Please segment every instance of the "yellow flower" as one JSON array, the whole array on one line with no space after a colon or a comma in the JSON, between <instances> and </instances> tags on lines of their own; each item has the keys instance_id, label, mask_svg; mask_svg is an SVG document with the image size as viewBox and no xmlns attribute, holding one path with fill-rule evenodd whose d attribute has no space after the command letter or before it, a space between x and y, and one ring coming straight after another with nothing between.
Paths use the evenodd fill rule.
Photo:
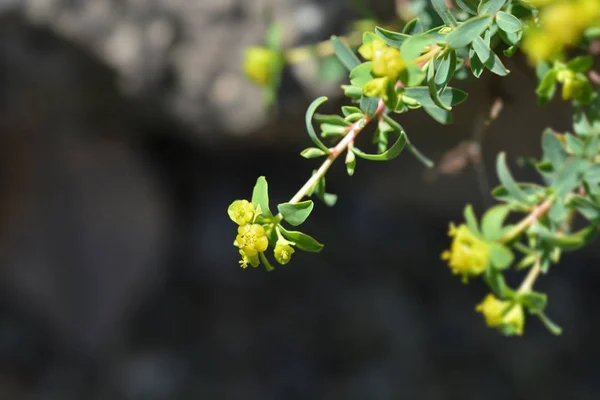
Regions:
<instances>
[{"instance_id":1,"label":"yellow flower","mask_svg":"<svg viewBox=\"0 0 600 400\"><path fill-rule=\"evenodd\" d=\"M274 77L281 62L279 54L272 50L261 47L250 47L246 49L244 60L244 73L249 79L261 86L266 86L273 82Z\"/></svg>"},{"instance_id":2,"label":"yellow flower","mask_svg":"<svg viewBox=\"0 0 600 400\"><path fill-rule=\"evenodd\" d=\"M258 254L256 254L251 257L248 256L244 251L245 250L239 250L239 252L242 258L239 262L240 266L245 269L248 265L249 264L256 268L260 265Z\"/></svg>"},{"instance_id":3,"label":"yellow flower","mask_svg":"<svg viewBox=\"0 0 600 400\"><path fill-rule=\"evenodd\" d=\"M257 256L258 253L266 251L268 244L268 240L265 234L264 228L258 224L248 224L239 227L237 236L234 244L243 250L246 256L250 258Z\"/></svg>"},{"instance_id":4,"label":"yellow flower","mask_svg":"<svg viewBox=\"0 0 600 400\"><path fill-rule=\"evenodd\" d=\"M283 244L279 243L275 246L274 253L275 259L281 264L283 265L287 264L290 260L292 255L295 251L295 249L288 244Z\"/></svg>"},{"instance_id":5,"label":"yellow flower","mask_svg":"<svg viewBox=\"0 0 600 400\"><path fill-rule=\"evenodd\" d=\"M482 274L487 268L489 261L490 245L474 235L465 224L461 224L458 228L451 224L448 235L453 238L450 249L442 253L441 258L448 261L449 266L454 274L462 276L464 282L468 281L469 276L476 276Z\"/></svg>"},{"instance_id":6,"label":"yellow flower","mask_svg":"<svg viewBox=\"0 0 600 400\"><path fill-rule=\"evenodd\" d=\"M386 77L395 82L402 71L404 71L406 67L405 62L401 56L399 50L391 47L387 47L374 53L372 67L372 73L377 76L382 77Z\"/></svg>"},{"instance_id":7,"label":"yellow flower","mask_svg":"<svg viewBox=\"0 0 600 400\"><path fill-rule=\"evenodd\" d=\"M253 221L255 213L255 210L253 204L246 200L236 200L229 206L228 211L229 216L232 221L239 225L244 225L249 223Z\"/></svg>"},{"instance_id":8,"label":"yellow flower","mask_svg":"<svg viewBox=\"0 0 600 400\"><path fill-rule=\"evenodd\" d=\"M372 60L374 56L377 52L386 48L387 46L383 40L379 39L374 39L374 40L359 47L358 51L361 56L367 60Z\"/></svg>"},{"instance_id":9,"label":"yellow flower","mask_svg":"<svg viewBox=\"0 0 600 400\"><path fill-rule=\"evenodd\" d=\"M491 294L488 294L482 302L476 306L476 311L482 313L488 326L494 328L501 328L505 333L510 334L522 335L524 326L525 318L522 305L500 300Z\"/></svg>"},{"instance_id":10,"label":"yellow flower","mask_svg":"<svg viewBox=\"0 0 600 400\"><path fill-rule=\"evenodd\" d=\"M363 88L363 94L366 96L370 96L381 97L386 102L388 98L387 92L387 88L389 83L389 77L384 77L382 78L377 78L373 79L365 84Z\"/></svg>"}]
</instances>

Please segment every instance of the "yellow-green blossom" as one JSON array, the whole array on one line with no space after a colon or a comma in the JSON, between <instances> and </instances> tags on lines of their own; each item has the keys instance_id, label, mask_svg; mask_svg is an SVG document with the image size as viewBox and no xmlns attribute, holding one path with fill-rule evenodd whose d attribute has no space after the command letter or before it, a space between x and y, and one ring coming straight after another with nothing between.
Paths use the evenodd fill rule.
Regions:
<instances>
[{"instance_id":1,"label":"yellow-green blossom","mask_svg":"<svg viewBox=\"0 0 600 400\"><path fill-rule=\"evenodd\" d=\"M287 264L290 260L292 255L296 250L287 243L277 243L274 249L274 254L276 261L283 265Z\"/></svg>"},{"instance_id":2,"label":"yellow-green blossom","mask_svg":"<svg viewBox=\"0 0 600 400\"><path fill-rule=\"evenodd\" d=\"M255 210L253 204L246 200L236 200L229 206L228 211L229 216L232 221L239 225L245 225L252 222L254 218L255 214Z\"/></svg>"},{"instance_id":3,"label":"yellow-green blossom","mask_svg":"<svg viewBox=\"0 0 600 400\"><path fill-rule=\"evenodd\" d=\"M480 239L473 234L464 223L456 227L451 223L448 235L453 238L450 249L443 252L441 256L442 260L447 260L452 272L457 275L462 275L463 281L466 282L470 276L476 276L482 274L488 266L489 260L490 247L488 243Z\"/></svg>"},{"instance_id":4,"label":"yellow-green blossom","mask_svg":"<svg viewBox=\"0 0 600 400\"><path fill-rule=\"evenodd\" d=\"M241 254L241 259L239 262L240 266L245 269L248 265L249 264L256 268L260 265L258 254L255 254L251 257L247 255L244 251L245 250L239 250L240 256Z\"/></svg>"},{"instance_id":5,"label":"yellow-green blossom","mask_svg":"<svg viewBox=\"0 0 600 400\"><path fill-rule=\"evenodd\" d=\"M518 335L522 335L524 327L525 319L524 313L522 305L500 300L492 294L488 294L482 302L476 306L476 311L481 312L486 320L486 324L490 327L497 328L504 328L505 332L512 333Z\"/></svg>"},{"instance_id":6,"label":"yellow-green blossom","mask_svg":"<svg viewBox=\"0 0 600 400\"><path fill-rule=\"evenodd\" d=\"M372 73L379 77L386 77L395 82L398 78L401 72L406 69L406 64L403 58L402 58L398 49L390 47L386 47L386 48L379 50L374 53L372 64Z\"/></svg>"},{"instance_id":7,"label":"yellow-green blossom","mask_svg":"<svg viewBox=\"0 0 600 400\"><path fill-rule=\"evenodd\" d=\"M387 89L390 81L388 77L381 78L375 78L365 84L363 88L363 95L368 96L381 97L384 101L388 101Z\"/></svg>"},{"instance_id":8,"label":"yellow-green blossom","mask_svg":"<svg viewBox=\"0 0 600 400\"><path fill-rule=\"evenodd\" d=\"M387 47L386 43L380 39L374 39L374 40L359 47L358 51L361 56L367 60L373 60L373 58L377 52L382 50Z\"/></svg>"},{"instance_id":9,"label":"yellow-green blossom","mask_svg":"<svg viewBox=\"0 0 600 400\"><path fill-rule=\"evenodd\" d=\"M246 49L244 60L244 73L249 79L261 86L266 86L272 83L274 79L281 61L280 56L277 52L263 47L250 47Z\"/></svg>"},{"instance_id":10,"label":"yellow-green blossom","mask_svg":"<svg viewBox=\"0 0 600 400\"><path fill-rule=\"evenodd\" d=\"M258 224L248 224L239 227L237 236L234 244L244 251L245 255L251 258L255 256L260 252L265 252L268 246L268 240L265 234L264 228Z\"/></svg>"}]
</instances>

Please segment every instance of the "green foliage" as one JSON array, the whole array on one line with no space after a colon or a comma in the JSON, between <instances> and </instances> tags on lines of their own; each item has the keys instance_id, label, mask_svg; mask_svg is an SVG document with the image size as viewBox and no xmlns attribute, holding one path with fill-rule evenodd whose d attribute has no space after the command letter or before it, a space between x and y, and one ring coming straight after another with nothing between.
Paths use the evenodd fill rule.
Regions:
<instances>
[{"instance_id":1,"label":"green foliage","mask_svg":"<svg viewBox=\"0 0 600 400\"><path fill-rule=\"evenodd\" d=\"M325 54L321 74L334 79L345 68L349 78L341 87L350 104L342 107L340 114L324 115L315 112L328 98L320 97L309 105L305 118L307 133L315 145L300 152L305 159L322 159L322 164L290 200L277 206L278 215L270 212L267 181L262 177L258 179L251 200L237 200L229 206L228 215L239 227L234 245L239 248L242 267L264 265L267 270L274 270L265 253L271 247L276 261L287 265L296 249L318 253L324 246L305 233L287 230L283 223L298 227L305 222L314 208L313 200L303 200L312 195L331 207L337 202L337 196L326 192L325 176L332 164L343 154L347 173L353 176L359 158L369 161L392 161L405 149L427 168L434 163L412 145L407 132L395 119L396 115L420 109L440 124L451 124L453 108L467 99L467 93L452 86L452 81L472 76L478 79L486 70L501 77L509 73L500 56L512 56L520 47L525 51L538 76L537 99L541 106L553 100L559 90L562 99L570 102L573 113L573 131L560 133L547 128L541 135L542 156L531 163L540 176L541 184L520 181L510 169L506 154L501 152L495 161L499 185L491 191L498 203L484 212L480 221L471 205L464 208L464 223L450 226L451 244L441 257L464 282L479 276L491 291L475 309L484 315L487 324L505 335L522 335L525 324L525 312L538 318L551 333L560 334L562 330L545 315L549 296L533 289L536 279L558 263L563 252L577 250L593 241L600 226L600 98L594 84L600 79L593 72L594 58L586 53L590 40L600 37L600 8L595 0L533 0L529 2L498 0L455 0L458 7L449 9L445 0L414 0L410 6L416 17L399 29L376 26L373 32L358 32L346 38L331 36L331 53ZM246 59L245 70L250 78L268 88L272 96L278 84L282 57L289 62L295 58L280 48L281 31L274 27L269 31L267 48L250 54L262 71ZM372 149L360 150L354 139L369 125L373 125ZM519 287L510 287L504 274L509 270L528 271ZM579 214L586 222L585 226L573 232L572 222ZM580 56L570 58L563 48L579 45ZM545 11L555 3L569 12L559 14ZM513 217L519 214L523 216L515 222ZM318 53L314 47L308 53Z\"/></svg>"}]
</instances>

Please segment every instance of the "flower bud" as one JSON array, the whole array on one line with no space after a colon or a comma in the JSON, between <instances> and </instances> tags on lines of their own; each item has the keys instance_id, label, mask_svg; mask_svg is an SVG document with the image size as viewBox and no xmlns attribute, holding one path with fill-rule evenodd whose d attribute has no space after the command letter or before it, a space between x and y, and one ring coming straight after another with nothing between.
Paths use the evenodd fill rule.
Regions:
<instances>
[{"instance_id":1,"label":"flower bud","mask_svg":"<svg viewBox=\"0 0 600 400\"><path fill-rule=\"evenodd\" d=\"M287 264L290 260L292 255L295 251L295 249L288 244L284 244L278 243L275 247L274 252L274 256L277 262L278 262L283 265Z\"/></svg>"},{"instance_id":2,"label":"flower bud","mask_svg":"<svg viewBox=\"0 0 600 400\"><path fill-rule=\"evenodd\" d=\"M382 78L375 78L370 81L366 83L363 89L363 95L368 96L381 97L386 102L388 98L387 94L387 90L389 83L389 77L384 77Z\"/></svg>"},{"instance_id":3,"label":"flower bud","mask_svg":"<svg viewBox=\"0 0 600 400\"><path fill-rule=\"evenodd\" d=\"M374 39L374 40L359 47L358 51L361 56L367 60L372 60L374 56L377 52L386 48L387 46L383 40L379 39Z\"/></svg>"},{"instance_id":4,"label":"flower bud","mask_svg":"<svg viewBox=\"0 0 600 400\"><path fill-rule=\"evenodd\" d=\"M441 258L448 261L449 266L454 274L462 275L464 282L467 282L470 276L476 276L482 274L487 268L489 263L490 245L473 234L465 224L461 224L458 228L451 224L448 235L453 238L452 244L450 249L442 253Z\"/></svg>"},{"instance_id":5,"label":"flower bud","mask_svg":"<svg viewBox=\"0 0 600 400\"><path fill-rule=\"evenodd\" d=\"M375 52L372 65L372 73L379 77L386 77L395 82L402 71L406 70L406 65L400 54L399 50L391 47L386 48Z\"/></svg>"},{"instance_id":6,"label":"flower bud","mask_svg":"<svg viewBox=\"0 0 600 400\"><path fill-rule=\"evenodd\" d=\"M488 294L482 302L476 306L476 311L481 312L485 319L488 327L499 328L506 334L510 335L514 334L518 335L522 335L525 321L524 313L522 305L500 300L491 294Z\"/></svg>"}]
</instances>

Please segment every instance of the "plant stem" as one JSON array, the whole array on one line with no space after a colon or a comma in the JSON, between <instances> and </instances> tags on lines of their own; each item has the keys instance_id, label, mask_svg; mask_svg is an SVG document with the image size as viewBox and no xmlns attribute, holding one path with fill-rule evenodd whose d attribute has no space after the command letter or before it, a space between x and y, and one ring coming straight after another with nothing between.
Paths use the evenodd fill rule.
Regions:
<instances>
[{"instance_id":1,"label":"plant stem","mask_svg":"<svg viewBox=\"0 0 600 400\"><path fill-rule=\"evenodd\" d=\"M541 272L541 261L539 255L534 265L530 269L526 277L522 283L519 287L517 291L518 294L522 294L531 291L532 287L536 280L539 276Z\"/></svg>"},{"instance_id":2,"label":"plant stem","mask_svg":"<svg viewBox=\"0 0 600 400\"><path fill-rule=\"evenodd\" d=\"M514 227L510 231L500 238L500 241L505 243L511 241L521 233L528 228L538 219L546 213L547 213L552 206L554 202L554 198L548 198L543 202L535 207L531 213L527 217L522 220Z\"/></svg>"},{"instance_id":3,"label":"plant stem","mask_svg":"<svg viewBox=\"0 0 600 400\"><path fill-rule=\"evenodd\" d=\"M366 116L355 122L350 128L348 132L340 142L334 147L330 149L330 154L320 167L293 197L289 202L293 204L300 202L319 180L325 175L329 168L337 158L351 143L353 143L356 137L373 119L384 111L385 107L384 101L380 99L377 109L372 117Z\"/></svg>"}]
</instances>

